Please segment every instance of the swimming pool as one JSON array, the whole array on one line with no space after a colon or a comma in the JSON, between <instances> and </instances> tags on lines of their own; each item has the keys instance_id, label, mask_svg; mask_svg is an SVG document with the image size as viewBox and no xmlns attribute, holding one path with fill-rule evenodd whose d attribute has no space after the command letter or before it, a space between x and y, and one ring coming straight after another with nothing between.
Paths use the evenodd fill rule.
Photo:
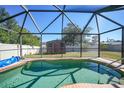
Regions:
<instances>
[{"instance_id":1,"label":"swimming pool","mask_svg":"<svg viewBox=\"0 0 124 93\"><path fill-rule=\"evenodd\" d=\"M121 78L121 74L116 71L111 69L111 68L101 65L97 66L99 65L95 62L90 60L48 60L36 61L30 62L23 66L7 71L0 74L0 87L9 88L18 88L16 87L29 88L33 87L38 88L52 88L61 87L65 85L77 83L87 83L106 84L115 84L119 83L119 79Z\"/></svg>"}]
</instances>

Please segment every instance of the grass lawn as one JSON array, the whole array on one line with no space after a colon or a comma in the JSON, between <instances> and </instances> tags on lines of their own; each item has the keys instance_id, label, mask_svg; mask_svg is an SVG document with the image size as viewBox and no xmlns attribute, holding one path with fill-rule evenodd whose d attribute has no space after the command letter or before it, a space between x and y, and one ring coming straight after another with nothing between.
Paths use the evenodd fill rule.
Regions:
<instances>
[{"instance_id":1,"label":"grass lawn","mask_svg":"<svg viewBox=\"0 0 124 93\"><path fill-rule=\"evenodd\" d=\"M56 58L60 57L61 59L62 55L64 57L80 57L80 52L68 52L64 54L43 54L42 57L48 58L52 58L56 57ZM83 52L82 55L84 57L93 57L97 56L97 52ZM42 56L37 54L35 55L27 55L24 57L30 57L35 58L36 57L40 57Z\"/></svg>"},{"instance_id":2,"label":"grass lawn","mask_svg":"<svg viewBox=\"0 0 124 93\"><path fill-rule=\"evenodd\" d=\"M121 52L117 52L105 51L101 51L101 56L102 58L113 59L117 59L121 58Z\"/></svg>"},{"instance_id":3,"label":"grass lawn","mask_svg":"<svg viewBox=\"0 0 124 93\"><path fill-rule=\"evenodd\" d=\"M46 58L61 58L62 56L65 57L80 57L80 52L66 52L68 53L61 55L63 54L48 54L42 55L42 56L42 57ZM121 58L121 53L119 52L103 51L101 51L101 57L104 58L113 60ZM82 52L82 57L97 57L97 52ZM35 54L36 55L28 55L24 56L27 58L31 57L32 58L37 58L41 57L41 56L41 55Z\"/></svg>"}]
</instances>

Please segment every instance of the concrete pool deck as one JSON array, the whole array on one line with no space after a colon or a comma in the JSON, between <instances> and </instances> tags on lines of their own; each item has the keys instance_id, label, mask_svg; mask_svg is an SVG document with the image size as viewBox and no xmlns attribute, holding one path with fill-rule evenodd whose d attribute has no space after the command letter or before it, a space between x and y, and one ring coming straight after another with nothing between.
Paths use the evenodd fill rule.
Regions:
<instances>
[{"instance_id":1,"label":"concrete pool deck","mask_svg":"<svg viewBox=\"0 0 124 93\"><path fill-rule=\"evenodd\" d=\"M101 58L91 58L91 60L98 61L107 65L109 65L115 68L116 69L120 70L124 72L124 65L121 65L121 63L112 61L110 60L105 59Z\"/></svg>"},{"instance_id":2,"label":"concrete pool deck","mask_svg":"<svg viewBox=\"0 0 124 93\"><path fill-rule=\"evenodd\" d=\"M66 85L61 88L124 88L124 86L123 85L115 84L97 84L83 83L78 83L76 84Z\"/></svg>"}]
</instances>

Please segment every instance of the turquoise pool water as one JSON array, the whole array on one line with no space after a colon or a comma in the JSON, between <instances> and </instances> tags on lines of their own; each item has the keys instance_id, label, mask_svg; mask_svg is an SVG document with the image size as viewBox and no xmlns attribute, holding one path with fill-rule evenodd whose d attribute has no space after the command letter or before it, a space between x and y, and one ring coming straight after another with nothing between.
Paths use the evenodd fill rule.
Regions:
<instances>
[{"instance_id":1,"label":"turquoise pool water","mask_svg":"<svg viewBox=\"0 0 124 93\"><path fill-rule=\"evenodd\" d=\"M30 87L39 88L52 88L61 87L65 85L77 83L90 83L111 84L119 83L119 79L121 78L121 74L115 71L110 68L100 65L99 70L98 68L98 64L90 60L83 60L85 61L79 60L58 60L56 61L39 61L31 62L21 67L2 73L0 73L0 87L6 88L10 87L11 88L19 88L17 87L26 88L32 88Z\"/></svg>"}]
</instances>

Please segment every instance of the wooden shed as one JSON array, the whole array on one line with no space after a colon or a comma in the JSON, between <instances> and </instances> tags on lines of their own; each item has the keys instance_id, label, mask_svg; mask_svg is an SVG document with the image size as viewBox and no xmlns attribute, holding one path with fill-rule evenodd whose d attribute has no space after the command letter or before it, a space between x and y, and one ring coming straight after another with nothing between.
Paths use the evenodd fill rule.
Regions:
<instances>
[{"instance_id":1,"label":"wooden shed","mask_svg":"<svg viewBox=\"0 0 124 93\"><path fill-rule=\"evenodd\" d=\"M61 40L51 40L53 41L48 41L46 44L47 49L47 53L54 54L58 54L65 53L65 43Z\"/></svg>"}]
</instances>

